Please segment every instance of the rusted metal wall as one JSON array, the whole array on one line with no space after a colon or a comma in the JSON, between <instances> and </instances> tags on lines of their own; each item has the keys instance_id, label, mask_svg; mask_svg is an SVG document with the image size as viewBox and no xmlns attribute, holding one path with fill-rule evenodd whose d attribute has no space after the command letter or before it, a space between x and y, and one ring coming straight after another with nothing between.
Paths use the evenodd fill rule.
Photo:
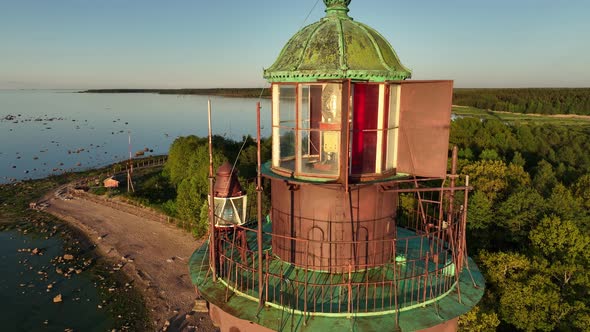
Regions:
<instances>
[{"instance_id":1,"label":"rusted metal wall","mask_svg":"<svg viewBox=\"0 0 590 332\"><path fill-rule=\"evenodd\" d=\"M449 137L453 85L453 81L402 81L401 88L399 138L397 171L423 177L445 177L447 168Z\"/></svg>"},{"instance_id":2,"label":"rusted metal wall","mask_svg":"<svg viewBox=\"0 0 590 332\"><path fill-rule=\"evenodd\" d=\"M393 250L391 241L384 241L395 238L395 226L394 217L397 206L397 193L382 192L379 185L353 186L347 194L340 186L291 185L279 179L272 179L272 209L271 216L273 224L273 253L285 261L314 270L336 272L361 270L386 263L392 259Z\"/></svg>"}]
</instances>

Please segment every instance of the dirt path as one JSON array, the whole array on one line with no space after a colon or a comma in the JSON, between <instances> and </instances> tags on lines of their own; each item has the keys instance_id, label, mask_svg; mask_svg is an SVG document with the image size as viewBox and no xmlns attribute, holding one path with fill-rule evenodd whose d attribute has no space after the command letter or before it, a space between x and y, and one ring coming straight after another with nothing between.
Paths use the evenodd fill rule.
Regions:
<instances>
[{"instance_id":1,"label":"dirt path","mask_svg":"<svg viewBox=\"0 0 590 332\"><path fill-rule=\"evenodd\" d=\"M122 270L134 280L136 285L144 294L148 308L151 312L156 327L161 330L168 320L170 324L167 331L215 331L207 314L192 313L195 299L195 293L188 274L187 262L193 251L202 244L202 240L197 241L187 233L170 225L146 219L85 200L81 199L63 200L52 196L47 203L51 204L46 211L72 224L88 235L96 244L101 252L118 263L124 264Z\"/></svg>"}]
</instances>

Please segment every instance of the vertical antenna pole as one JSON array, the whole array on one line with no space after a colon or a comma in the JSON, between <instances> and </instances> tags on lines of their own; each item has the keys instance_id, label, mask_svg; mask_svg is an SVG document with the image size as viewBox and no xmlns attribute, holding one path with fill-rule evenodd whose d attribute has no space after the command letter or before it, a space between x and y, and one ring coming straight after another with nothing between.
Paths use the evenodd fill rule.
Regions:
<instances>
[{"instance_id":1,"label":"vertical antenna pole","mask_svg":"<svg viewBox=\"0 0 590 332\"><path fill-rule=\"evenodd\" d=\"M215 229L214 206L214 194L213 183L214 179L213 168L213 161L212 138L211 113L211 101L209 98L208 103L208 134L209 156L209 205L208 213L209 211L210 233L210 265L212 272L213 280L215 283L217 278L216 273L216 246Z\"/></svg>"},{"instance_id":2,"label":"vertical antenna pole","mask_svg":"<svg viewBox=\"0 0 590 332\"><path fill-rule=\"evenodd\" d=\"M457 173L458 153L458 147L454 145L452 152L451 170L450 183L450 187L451 189L449 199L449 207L448 212L447 223L451 224L452 222L454 207L455 189Z\"/></svg>"},{"instance_id":3,"label":"vertical antenna pole","mask_svg":"<svg viewBox=\"0 0 590 332\"><path fill-rule=\"evenodd\" d=\"M257 214L258 226L257 230L258 260L258 273L259 295L259 306L261 309L264 304L263 291L263 261L262 256L263 252L262 223L262 192L261 167L261 127L260 114L261 110L260 101L257 104L257 185L256 189L257 193Z\"/></svg>"},{"instance_id":4,"label":"vertical antenna pole","mask_svg":"<svg viewBox=\"0 0 590 332\"><path fill-rule=\"evenodd\" d=\"M461 258L459 262L461 265L458 270L461 271L464 265L464 263L467 259L466 254L467 250L466 245L466 227L468 215L468 206L469 184L470 177L467 175L465 180L466 182L465 187L463 207L462 222L461 228L460 250Z\"/></svg>"},{"instance_id":5,"label":"vertical antenna pole","mask_svg":"<svg viewBox=\"0 0 590 332\"><path fill-rule=\"evenodd\" d=\"M131 139L131 135L129 130L128 132L128 150L129 156L127 170L127 192L134 191L132 180L131 176L132 176L133 167L132 160Z\"/></svg>"}]
</instances>

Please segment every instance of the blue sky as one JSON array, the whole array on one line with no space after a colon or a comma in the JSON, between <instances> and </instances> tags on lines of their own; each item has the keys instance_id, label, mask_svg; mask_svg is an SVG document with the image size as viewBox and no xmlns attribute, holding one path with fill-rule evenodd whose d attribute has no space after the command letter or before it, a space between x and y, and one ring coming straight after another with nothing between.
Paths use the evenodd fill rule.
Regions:
<instances>
[{"instance_id":1,"label":"blue sky","mask_svg":"<svg viewBox=\"0 0 590 332\"><path fill-rule=\"evenodd\" d=\"M324 3L316 0L252 0L248 1L228 0L207 1L202 0L0 0L0 88L144 88L259 87L267 85L262 78L262 69L271 65L288 39L304 25L319 20L324 14ZM414 79L454 79L458 87L523 87L590 86L590 0L352 0L350 14L354 19L372 26L389 40L405 65L413 70Z\"/></svg>"}]
</instances>

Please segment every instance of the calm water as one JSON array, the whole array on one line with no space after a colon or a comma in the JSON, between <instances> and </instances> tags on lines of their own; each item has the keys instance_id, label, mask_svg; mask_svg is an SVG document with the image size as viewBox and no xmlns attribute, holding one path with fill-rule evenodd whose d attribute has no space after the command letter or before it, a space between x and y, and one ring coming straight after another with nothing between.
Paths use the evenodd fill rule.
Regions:
<instances>
[{"instance_id":1,"label":"calm water","mask_svg":"<svg viewBox=\"0 0 590 332\"><path fill-rule=\"evenodd\" d=\"M207 132L207 96L183 96L148 94L84 94L61 90L0 90L0 184L23 179L44 177L51 174L106 165L126 158L128 154L128 130L131 134L133 152L147 148L154 151L150 154L165 154L175 137L190 135L206 136ZM213 108L213 133L240 140L243 135L256 135L256 99L211 97ZM263 137L270 134L270 101L262 100Z\"/></svg>"},{"instance_id":2,"label":"calm water","mask_svg":"<svg viewBox=\"0 0 590 332\"><path fill-rule=\"evenodd\" d=\"M190 135L206 136L207 132L207 96L180 96L149 94L81 94L74 91L0 91L0 184L30 178L39 178L66 171L75 171L105 165L128 158L128 131L132 132L132 152L147 149L154 151L146 154L166 154L175 137ZM0 231L0 331L63 331L67 328L73 328L77 331L109 331L114 325L113 317L97 307L100 302L96 286L85 272L66 280L57 274L50 260L63 254L63 241L57 235L48 239L34 234L24 234L17 231ZM214 133L238 140L244 135L256 133L256 99L212 97ZM268 137L270 125L270 102L263 99L263 135ZM17 251L24 248L45 248L43 257ZM53 303L53 296L62 294L64 301L58 304ZM48 293L47 284L53 281L58 281Z\"/></svg>"},{"instance_id":3,"label":"calm water","mask_svg":"<svg viewBox=\"0 0 590 332\"><path fill-rule=\"evenodd\" d=\"M63 241L57 236L46 239L34 234L23 234L15 230L11 231L0 232L0 325L3 331L63 331L67 328L72 328L78 331L105 331L113 327L113 321L104 310L96 308L100 302L96 287L86 272L78 275L74 274L69 280L57 274L55 266L50 262L54 257L63 255ZM19 252L19 249L43 248L43 256L33 255L28 252ZM59 294L63 296L63 303L53 303L53 298ZM52 287L48 292L47 285L54 282Z\"/></svg>"}]
</instances>

